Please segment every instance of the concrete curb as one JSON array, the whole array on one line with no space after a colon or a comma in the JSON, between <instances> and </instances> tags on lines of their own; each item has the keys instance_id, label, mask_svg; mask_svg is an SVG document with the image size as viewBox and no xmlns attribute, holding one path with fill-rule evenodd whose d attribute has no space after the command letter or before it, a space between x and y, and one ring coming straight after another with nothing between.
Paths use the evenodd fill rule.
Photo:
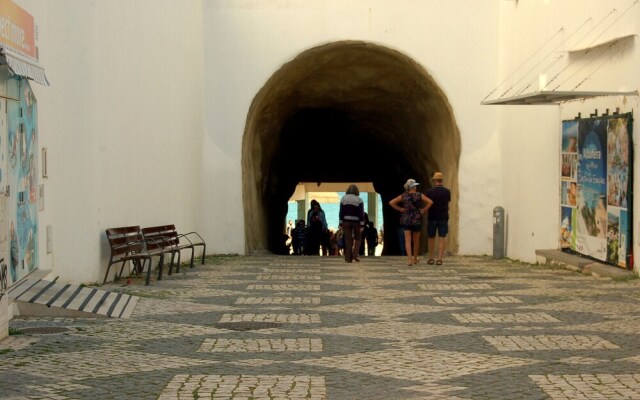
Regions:
<instances>
[{"instance_id":1,"label":"concrete curb","mask_svg":"<svg viewBox=\"0 0 640 400\"><path fill-rule=\"evenodd\" d=\"M600 277L619 278L635 278L639 275L632 271L597 262L557 250L549 249L551 250L536 250L536 256L539 264L557 265L569 270Z\"/></svg>"}]
</instances>

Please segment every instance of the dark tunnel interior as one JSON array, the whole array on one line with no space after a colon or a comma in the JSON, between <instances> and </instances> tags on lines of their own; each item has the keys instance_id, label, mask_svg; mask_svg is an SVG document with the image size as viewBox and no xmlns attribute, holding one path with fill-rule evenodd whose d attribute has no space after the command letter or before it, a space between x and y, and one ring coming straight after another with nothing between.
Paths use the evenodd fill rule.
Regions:
<instances>
[{"instance_id":1,"label":"dark tunnel interior","mask_svg":"<svg viewBox=\"0 0 640 400\"><path fill-rule=\"evenodd\" d=\"M270 212L268 216L269 238L269 251L280 254L283 243L283 224L287 211L287 202L299 182L345 182L345 188L352 182L372 182L383 200L383 215L392 219L395 212L386 205L390 199L401 193L404 181L409 177L417 176L417 172L409 166L396 147L365 126L362 119L358 119L341 110L326 108L299 110L284 123L280 137L280 143L272 161L267 186L270 190L264 199ZM398 254L399 250L394 247L391 239L385 249L385 254Z\"/></svg>"},{"instance_id":2,"label":"dark tunnel interior","mask_svg":"<svg viewBox=\"0 0 640 400\"><path fill-rule=\"evenodd\" d=\"M430 176L436 171L443 172L454 195L450 208L450 232L447 246L450 252L457 251L457 175L460 151L459 132L446 96L424 68L408 57L396 51L369 43L348 41L327 44L305 51L274 73L254 98L248 113L242 147L243 199L247 254L282 253L285 221L289 200L299 182L345 182L345 188L352 182L371 182L382 198L384 225L384 255L399 254L397 235L398 214L387 203L403 191L402 185L409 177L418 180L423 191L430 186ZM422 248L426 249L426 235L422 235Z\"/></svg>"}]
</instances>

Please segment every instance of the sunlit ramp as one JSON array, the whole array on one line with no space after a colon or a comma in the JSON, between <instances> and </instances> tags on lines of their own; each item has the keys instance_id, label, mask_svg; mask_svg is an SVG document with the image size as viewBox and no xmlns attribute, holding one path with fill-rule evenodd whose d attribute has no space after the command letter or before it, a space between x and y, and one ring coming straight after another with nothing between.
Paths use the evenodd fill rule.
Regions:
<instances>
[{"instance_id":1,"label":"sunlit ramp","mask_svg":"<svg viewBox=\"0 0 640 400\"><path fill-rule=\"evenodd\" d=\"M17 315L32 317L107 317L128 319L131 315L139 298L135 296L103 290L96 288L60 283L39 279L27 279L10 289L9 294L9 300L17 306Z\"/></svg>"}]
</instances>

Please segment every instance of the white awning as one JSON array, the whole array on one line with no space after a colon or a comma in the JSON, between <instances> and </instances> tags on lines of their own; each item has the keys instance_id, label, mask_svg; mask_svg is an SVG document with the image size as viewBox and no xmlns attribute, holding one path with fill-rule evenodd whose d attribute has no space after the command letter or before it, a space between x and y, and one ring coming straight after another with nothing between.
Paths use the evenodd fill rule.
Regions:
<instances>
[{"instance_id":1,"label":"white awning","mask_svg":"<svg viewBox=\"0 0 640 400\"><path fill-rule=\"evenodd\" d=\"M13 74L25 77L33 80L45 86L49 86L49 82L47 78L43 67L39 65L36 60L23 56L16 52L0 44L0 55L4 60L11 70Z\"/></svg>"},{"instance_id":2,"label":"white awning","mask_svg":"<svg viewBox=\"0 0 640 400\"><path fill-rule=\"evenodd\" d=\"M556 104L572 100L604 96L637 96L639 92L635 91L617 92L613 91L609 92L591 91L540 91L512 97L500 99L482 101L480 105L533 105Z\"/></svg>"}]
</instances>

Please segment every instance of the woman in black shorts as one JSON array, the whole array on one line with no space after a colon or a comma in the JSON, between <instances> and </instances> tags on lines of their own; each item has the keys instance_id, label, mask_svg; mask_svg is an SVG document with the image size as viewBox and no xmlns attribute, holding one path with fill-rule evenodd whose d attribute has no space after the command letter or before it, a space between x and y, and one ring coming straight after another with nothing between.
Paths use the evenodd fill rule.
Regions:
<instances>
[{"instance_id":1,"label":"woman in black shorts","mask_svg":"<svg viewBox=\"0 0 640 400\"><path fill-rule=\"evenodd\" d=\"M432 200L423 194L418 192L416 188L419 184L413 179L408 179L404 186L405 192L393 199L389 202L390 206L396 210L402 213L400 219L400 226L404 229L405 241L405 246L408 258L408 265L410 266L418 263L420 234L422 229L422 217L433 204Z\"/></svg>"}]
</instances>

